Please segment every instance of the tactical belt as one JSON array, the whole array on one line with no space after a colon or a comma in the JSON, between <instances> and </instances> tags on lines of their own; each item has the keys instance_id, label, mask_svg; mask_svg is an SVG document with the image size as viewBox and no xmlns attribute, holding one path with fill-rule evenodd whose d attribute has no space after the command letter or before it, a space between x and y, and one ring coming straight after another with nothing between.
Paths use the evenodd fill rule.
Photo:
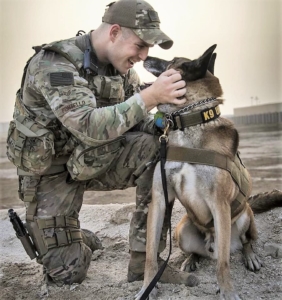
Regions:
<instances>
[{"instance_id":1,"label":"tactical belt","mask_svg":"<svg viewBox=\"0 0 282 300\"><path fill-rule=\"evenodd\" d=\"M235 200L232 202L231 209L231 218L235 217L243 208L246 202L246 198L250 183L248 179L247 171L244 166L239 156L239 153L236 154L233 160L226 156L216 152L210 150L194 148L174 147L168 147L167 152L167 161L171 161L186 162L193 164L199 164L212 166L220 168L225 170L229 172L233 180L239 188L239 193ZM213 227L213 220L205 226L209 227Z\"/></svg>"}]
</instances>

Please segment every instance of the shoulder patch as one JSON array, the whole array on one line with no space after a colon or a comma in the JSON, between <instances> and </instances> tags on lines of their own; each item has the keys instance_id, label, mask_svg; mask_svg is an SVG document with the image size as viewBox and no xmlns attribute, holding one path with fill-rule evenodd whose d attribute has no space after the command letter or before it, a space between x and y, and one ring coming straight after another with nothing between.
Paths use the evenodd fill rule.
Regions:
<instances>
[{"instance_id":1,"label":"shoulder patch","mask_svg":"<svg viewBox=\"0 0 282 300\"><path fill-rule=\"evenodd\" d=\"M52 72L54 73L50 73L50 82L51 86L58 86L73 85L74 83L74 78L73 73L69 72Z\"/></svg>"}]
</instances>

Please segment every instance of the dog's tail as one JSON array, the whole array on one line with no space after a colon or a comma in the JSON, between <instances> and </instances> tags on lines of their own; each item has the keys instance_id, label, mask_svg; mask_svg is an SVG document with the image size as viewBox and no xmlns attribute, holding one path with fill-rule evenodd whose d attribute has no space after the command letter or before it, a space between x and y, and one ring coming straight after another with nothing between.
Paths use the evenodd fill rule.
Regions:
<instances>
[{"instance_id":1,"label":"dog's tail","mask_svg":"<svg viewBox=\"0 0 282 300\"><path fill-rule=\"evenodd\" d=\"M248 199L248 203L249 203L254 213L260 213L265 212L273 208L278 207L282 207L282 191L278 190L275 189L274 191L261 193L255 195L251 195Z\"/></svg>"}]
</instances>

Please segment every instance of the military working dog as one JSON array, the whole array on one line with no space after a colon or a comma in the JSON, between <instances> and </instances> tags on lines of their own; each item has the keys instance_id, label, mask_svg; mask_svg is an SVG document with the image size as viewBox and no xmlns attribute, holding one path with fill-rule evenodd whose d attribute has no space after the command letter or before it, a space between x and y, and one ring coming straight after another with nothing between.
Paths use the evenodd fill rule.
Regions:
<instances>
[{"instance_id":1,"label":"military working dog","mask_svg":"<svg viewBox=\"0 0 282 300\"><path fill-rule=\"evenodd\" d=\"M240 299L233 286L230 274L230 252L242 248L246 267L252 271L258 271L262 265L258 256L253 252L251 243L258 237L252 210L247 201L251 191L251 179L238 154L239 134L231 121L220 116L219 105L223 103L221 86L218 78L214 76L214 66L216 55L214 51L217 45L212 45L199 59L174 58L171 62L149 56L143 64L146 69L157 76L167 69L172 68L179 70L187 84L186 103L180 107L169 104L158 106L158 110L163 113L164 123L169 127L167 136L168 140L168 150L165 168L167 184L168 200L171 205L177 197L187 212L177 226L175 236L182 251L189 256L182 266L182 270L193 271L200 256L217 259L217 279L221 298L232 300ZM147 240L145 273L143 287L135 298L140 298L158 270L157 257L158 243L160 237L166 209L159 162L155 170L153 180L153 198L149 208L147 226ZM153 289L149 297L155 297L157 290Z\"/></svg>"}]
</instances>

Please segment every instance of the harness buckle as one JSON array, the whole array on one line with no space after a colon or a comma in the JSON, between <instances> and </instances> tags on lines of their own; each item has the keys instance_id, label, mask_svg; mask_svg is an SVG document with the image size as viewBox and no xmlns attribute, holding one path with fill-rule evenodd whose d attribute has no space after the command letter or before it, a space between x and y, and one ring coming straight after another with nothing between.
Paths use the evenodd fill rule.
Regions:
<instances>
[{"instance_id":1,"label":"harness buckle","mask_svg":"<svg viewBox=\"0 0 282 300\"><path fill-rule=\"evenodd\" d=\"M174 125L173 130L179 129L179 130L183 131L185 127L182 120L181 114L180 112L176 112L173 116L175 123L174 121Z\"/></svg>"}]
</instances>

